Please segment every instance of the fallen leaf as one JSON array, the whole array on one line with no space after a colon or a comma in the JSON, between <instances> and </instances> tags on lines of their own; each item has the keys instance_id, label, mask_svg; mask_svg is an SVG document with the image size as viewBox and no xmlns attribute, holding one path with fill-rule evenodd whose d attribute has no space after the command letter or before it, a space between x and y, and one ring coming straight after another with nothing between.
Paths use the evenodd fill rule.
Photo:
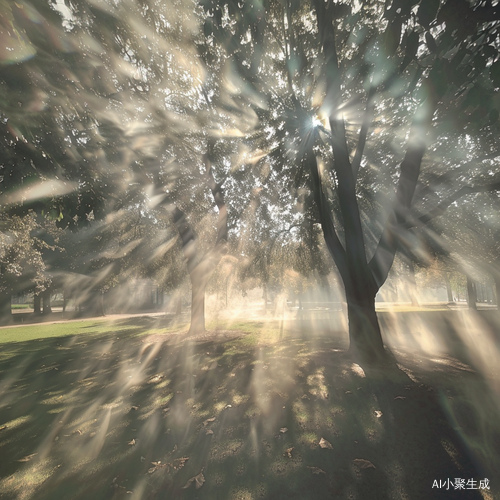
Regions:
<instances>
[{"instance_id":1,"label":"fallen leaf","mask_svg":"<svg viewBox=\"0 0 500 500\"><path fill-rule=\"evenodd\" d=\"M289 457L287 458L292 458L292 451L295 449L292 447L285 450L286 453L285 454Z\"/></svg>"},{"instance_id":2,"label":"fallen leaf","mask_svg":"<svg viewBox=\"0 0 500 500\"><path fill-rule=\"evenodd\" d=\"M395 400L399 400L397 399L403 400L407 398L404 396L397 396L393 399Z\"/></svg>"},{"instance_id":3,"label":"fallen leaf","mask_svg":"<svg viewBox=\"0 0 500 500\"><path fill-rule=\"evenodd\" d=\"M195 485L195 488L198 489L202 487L205 481L205 478L202 471L198 475L193 477L188 480L186 484L182 489L186 489L190 487L190 486L194 481Z\"/></svg>"},{"instance_id":4,"label":"fallen leaf","mask_svg":"<svg viewBox=\"0 0 500 500\"><path fill-rule=\"evenodd\" d=\"M178 469L182 468L189 459L189 457L182 457L174 460L174 466L173 464L174 469L178 470Z\"/></svg>"},{"instance_id":5,"label":"fallen leaf","mask_svg":"<svg viewBox=\"0 0 500 500\"><path fill-rule=\"evenodd\" d=\"M16 461L21 462L27 462L31 460L31 459L37 455L37 453L32 453L34 454L28 455Z\"/></svg>"},{"instance_id":6,"label":"fallen leaf","mask_svg":"<svg viewBox=\"0 0 500 500\"><path fill-rule=\"evenodd\" d=\"M203 422L203 426L207 426L209 423L214 422L216 418L214 417L207 419Z\"/></svg>"},{"instance_id":7,"label":"fallen leaf","mask_svg":"<svg viewBox=\"0 0 500 500\"><path fill-rule=\"evenodd\" d=\"M139 408L139 406L133 406L132 405L131 410L138 410Z\"/></svg>"},{"instance_id":8,"label":"fallen leaf","mask_svg":"<svg viewBox=\"0 0 500 500\"><path fill-rule=\"evenodd\" d=\"M127 443L128 445L133 446L137 443L136 442L135 438L131 440L131 441Z\"/></svg>"},{"instance_id":9,"label":"fallen leaf","mask_svg":"<svg viewBox=\"0 0 500 500\"><path fill-rule=\"evenodd\" d=\"M282 433L285 433L289 430L285 427L284 427L280 429L281 434Z\"/></svg>"},{"instance_id":10,"label":"fallen leaf","mask_svg":"<svg viewBox=\"0 0 500 500\"><path fill-rule=\"evenodd\" d=\"M206 431L206 435L212 435L214 434L213 430L210 429Z\"/></svg>"},{"instance_id":11,"label":"fallen leaf","mask_svg":"<svg viewBox=\"0 0 500 500\"><path fill-rule=\"evenodd\" d=\"M232 408L232 405L228 404L227 404L225 408L225 409Z\"/></svg>"},{"instance_id":12,"label":"fallen leaf","mask_svg":"<svg viewBox=\"0 0 500 500\"><path fill-rule=\"evenodd\" d=\"M158 462L151 462L151 464L155 467L148 469L148 473L151 474L162 468L166 466L168 464L162 464L161 461L156 461Z\"/></svg>"},{"instance_id":13,"label":"fallen leaf","mask_svg":"<svg viewBox=\"0 0 500 500\"><path fill-rule=\"evenodd\" d=\"M383 412L381 411L375 410L375 414L377 418L380 418L383 414Z\"/></svg>"},{"instance_id":14,"label":"fallen leaf","mask_svg":"<svg viewBox=\"0 0 500 500\"><path fill-rule=\"evenodd\" d=\"M361 469L373 468L377 468L369 461L364 459L354 459L353 462L353 464Z\"/></svg>"},{"instance_id":15,"label":"fallen leaf","mask_svg":"<svg viewBox=\"0 0 500 500\"><path fill-rule=\"evenodd\" d=\"M350 391L345 391L345 394L352 394L352 392Z\"/></svg>"},{"instance_id":16,"label":"fallen leaf","mask_svg":"<svg viewBox=\"0 0 500 500\"><path fill-rule=\"evenodd\" d=\"M311 471L313 474L317 474L317 475L321 474L325 474L327 473L323 470L317 467L314 467L308 466L309 469L311 469Z\"/></svg>"},{"instance_id":17,"label":"fallen leaf","mask_svg":"<svg viewBox=\"0 0 500 500\"><path fill-rule=\"evenodd\" d=\"M7 429L7 425L3 425L5 426L0 427L0 431L2 431L6 429Z\"/></svg>"},{"instance_id":18,"label":"fallen leaf","mask_svg":"<svg viewBox=\"0 0 500 500\"><path fill-rule=\"evenodd\" d=\"M319 442L319 446L324 449L333 449L331 443L323 438L321 438Z\"/></svg>"}]
</instances>

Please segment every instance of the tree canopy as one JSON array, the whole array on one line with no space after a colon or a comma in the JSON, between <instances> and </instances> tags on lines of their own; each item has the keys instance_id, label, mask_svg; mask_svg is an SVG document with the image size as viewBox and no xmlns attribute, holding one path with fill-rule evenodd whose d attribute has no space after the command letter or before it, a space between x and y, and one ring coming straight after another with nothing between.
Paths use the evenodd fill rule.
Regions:
<instances>
[{"instance_id":1,"label":"tree canopy","mask_svg":"<svg viewBox=\"0 0 500 500\"><path fill-rule=\"evenodd\" d=\"M398 249L409 255L416 249L430 222L479 193L489 193L496 204L500 182L497 169L500 72L499 45L500 5L490 0L377 0L343 1L203 0L190 4L150 0L55 2L36 0L2 5L2 36L8 48L0 54L2 179L1 196L5 217L24 216L31 210L57 221L59 227L76 230L123 211L139 212L145 221L162 220L179 234L180 247L167 244L173 233L149 240L167 251L183 249L193 289L201 296L230 239L253 237L245 249L246 269L267 285L273 249L285 232L296 249L296 268L306 275L314 269L321 275L329 267L319 259L317 236L320 230L346 290L352 350L366 359L378 360L386 358L374 306L375 295L386 280ZM137 236L137 249L149 248L142 233Z\"/></svg>"}]
</instances>

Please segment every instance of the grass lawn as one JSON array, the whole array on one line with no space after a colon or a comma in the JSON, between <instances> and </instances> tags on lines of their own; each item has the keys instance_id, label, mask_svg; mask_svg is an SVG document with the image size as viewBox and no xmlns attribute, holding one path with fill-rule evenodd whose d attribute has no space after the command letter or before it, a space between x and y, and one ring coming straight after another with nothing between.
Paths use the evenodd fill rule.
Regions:
<instances>
[{"instance_id":1,"label":"grass lawn","mask_svg":"<svg viewBox=\"0 0 500 500\"><path fill-rule=\"evenodd\" d=\"M365 371L345 354L346 339L332 334L314 333L304 326L284 329L280 321L220 323L217 338L201 337L193 342L181 339L182 328L163 329L156 318L133 318L117 321L96 320L0 329L0 499L77 499L288 499L487 499L500 498L500 429L497 400L486 380L464 363L438 356L428 362L413 353L397 352L403 370L385 373ZM433 483L448 480L465 479L465 490L433 488ZM476 488L487 477L490 490Z\"/></svg>"}]
</instances>

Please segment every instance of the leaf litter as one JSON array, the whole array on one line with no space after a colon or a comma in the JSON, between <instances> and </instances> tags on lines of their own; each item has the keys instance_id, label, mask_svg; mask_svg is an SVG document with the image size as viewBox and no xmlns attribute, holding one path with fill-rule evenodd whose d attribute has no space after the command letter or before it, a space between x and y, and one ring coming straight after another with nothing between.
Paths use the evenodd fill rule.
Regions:
<instances>
[{"instance_id":1,"label":"leaf litter","mask_svg":"<svg viewBox=\"0 0 500 500\"><path fill-rule=\"evenodd\" d=\"M333 449L333 447L330 442L326 440L323 438L321 438L319 442L319 446L324 449Z\"/></svg>"},{"instance_id":2,"label":"leaf litter","mask_svg":"<svg viewBox=\"0 0 500 500\"><path fill-rule=\"evenodd\" d=\"M311 469L311 471L312 473L317 475L322 474L326 474L326 472L320 468L318 467L307 466L307 468Z\"/></svg>"},{"instance_id":3,"label":"leaf litter","mask_svg":"<svg viewBox=\"0 0 500 500\"><path fill-rule=\"evenodd\" d=\"M186 489L190 487L193 482L194 482L196 490L202 487L205 481L205 478L202 470L199 474L189 479L186 484L182 489Z\"/></svg>"},{"instance_id":4,"label":"leaf litter","mask_svg":"<svg viewBox=\"0 0 500 500\"><path fill-rule=\"evenodd\" d=\"M376 468L369 460L363 459L354 459L353 462L353 464L357 467L361 469Z\"/></svg>"}]
</instances>

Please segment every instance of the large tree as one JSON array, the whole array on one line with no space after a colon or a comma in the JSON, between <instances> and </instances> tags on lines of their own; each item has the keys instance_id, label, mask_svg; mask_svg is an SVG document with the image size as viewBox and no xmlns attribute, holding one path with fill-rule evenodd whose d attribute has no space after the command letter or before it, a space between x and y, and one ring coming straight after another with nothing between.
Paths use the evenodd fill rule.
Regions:
<instances>
[{"instance_id":1,"label":"large tree","mask_svg":"<svg viewBox=\"0 0 500 500\"><path fill-rule=\"evenodd\" d=\"M307 187L328 247L342 278L347 296L351 349L365 361L385 360L386 356L375 310L375 296L390 272L398 247L408 241L411 227L423 224L440 214L469 190L498 190L498 177L476 174L458 153L466 151L469 138L478 133L492 137L497 134L499 73L498 46L500 7L490 2L421 0L365 1L354 4L327 0L273 2L208 0L201 2L206 14L204 56L207 61L223 53L231 70L230 92L240 95L260 118L261 150L289 183L282 185L298 193L298 186ZM453 138L460 141L454 153L436 163L442 145ZM490 149L481 153L494 159L499 153ZM482 174L491 173L491 166L484 163ZM366 221L375 213L376 223Z\"/></svg>"}]
</instances>

